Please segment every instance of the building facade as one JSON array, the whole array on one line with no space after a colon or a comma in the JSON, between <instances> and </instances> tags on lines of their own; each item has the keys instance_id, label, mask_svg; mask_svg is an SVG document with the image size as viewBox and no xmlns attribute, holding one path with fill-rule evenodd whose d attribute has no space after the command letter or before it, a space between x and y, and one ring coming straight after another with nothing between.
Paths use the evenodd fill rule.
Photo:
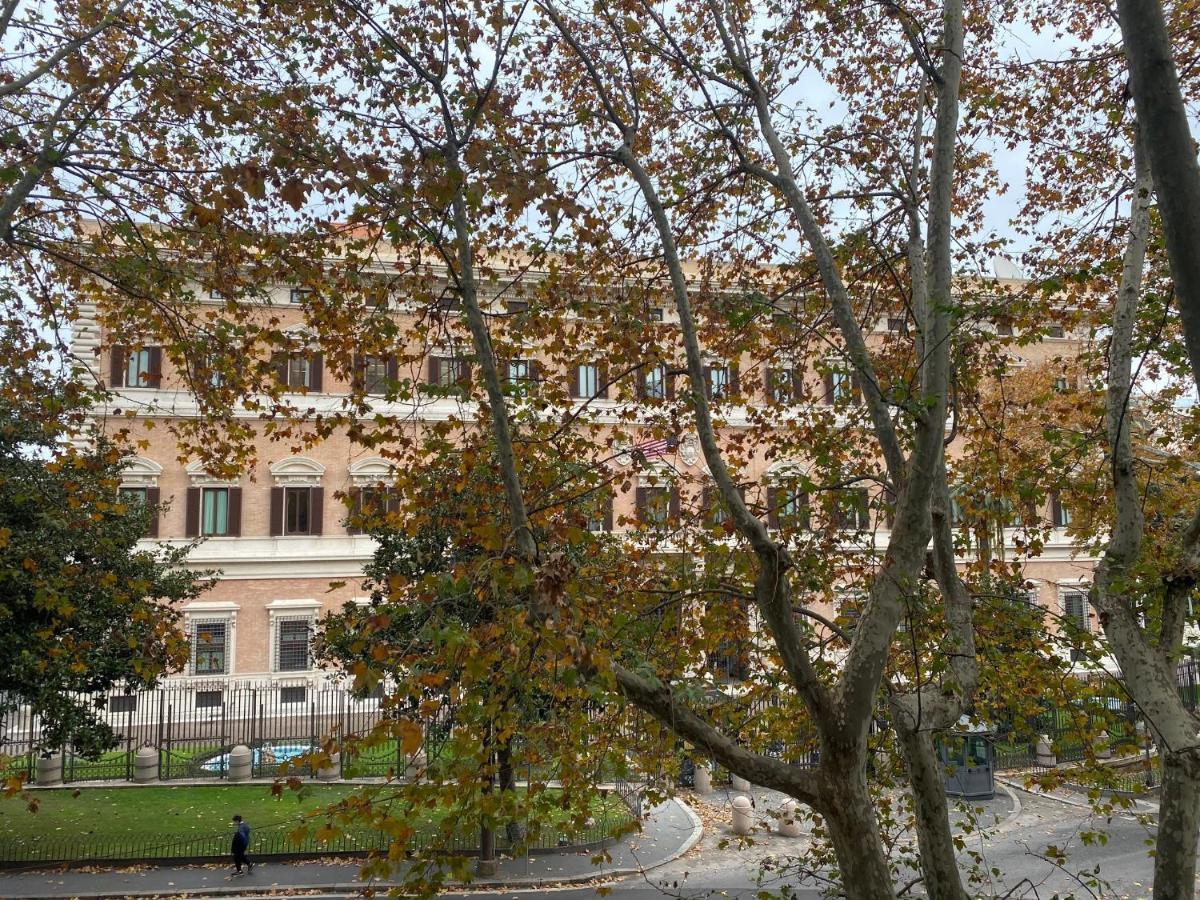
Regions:
<instances>
[{"instance_id":1,"label":"building facade","mask_svg":"<svg viewBox=\"0 0 1200 900\"><path fill-rule=\"evenodd\" d=\"M122 488L131 498L163 505L145 540L176 544L203 537L191 557L193 567L220 573L213 589L181 611L194 648L187 670L173 678L199 682L313 684L332 676L314 664L309 643L320 616L367 599L361 586L363 567L376 549L372 537L356 532L349 510L392 480L395 463L339 432L298 453L262 434L256 441L258 466L233 478L211 475L199 461L179 460L178 445L165 425L201 414L185 373L175 368L160 347L127 335L105 335L87 309L75 330L75 357L87 360L112 392L110 406L97 417L125 429L144 448L127 461ZM510 381L557 379L574 403L588 406L590 421L620 449L609 466L631 466L635 448L650 458L589 522L592 530L623 530L687 522L708 509L708 475L696 437L687 432L645 448L636 436L645 412L675 397L674 375L666 366L649 366L621 388L609 384L605 360L597 355L566 367L550 365L533 347L525 358L505 358L503 376ZM749 359L714 359L706 371L706 389L712 399L734 398L720 410L725 435L752 428L764 407L787 405L792 415L819 414L844 406L858 386L851 375L790 362L766 367ZM1030 599L1047 610L1051 622L1065 616L1095 631L1086 593L1094 560L1074 546L1066 533L1069 511L1052 496L1042 513L1053 525L1041 555L1024 563ZM290 400L313 415L341 410L352 387L344 367L330 365L321 351L311 348L272 360L274 376ZM436 343L415 364L385 355L355 358L353 367L368 395L381 394L383 384L403 376L441 389L465 382L471 374L459 353ZM759 486L760 505L771 527L809 514L807 499L787 492L788 475L805 461L752 458L741 475ZM373 398L369 415L397 416L418 429L440 421L470 421L476 413L469 399L442 391L412 403ZM836 512L839 528L864 536L877 550L886 546L890 522L876 492L855 488ZM304 337L304 292L282 285L265 291L265 302L282 327ZM1077 354L1082 338L1061 329L1020 350L1024 362ZM880 341L905 326L902 318L881 316L870 339ZM670 308L648 308L647 317L661 329L675 327ZM197 304L218 307L226 299L197 290ZM246 407L235 414L250 424L260 412ZM513 302L495 301L496 308L513 314ZM415 315L399 306L397 318Z\"/></svg>"}]
</instances>

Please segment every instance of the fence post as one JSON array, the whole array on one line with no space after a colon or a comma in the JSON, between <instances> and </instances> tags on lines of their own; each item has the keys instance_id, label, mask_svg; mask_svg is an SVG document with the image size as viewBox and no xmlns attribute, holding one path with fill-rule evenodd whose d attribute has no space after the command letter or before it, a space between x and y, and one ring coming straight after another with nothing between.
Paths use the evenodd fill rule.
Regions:
<instances>
[{"instance_id":1,"label":"fence post","mask_svg":"<svg viewBox=\"0 0 1200 900\"><path fill-rule=\"evenodd\" d=\"M158 697L157 737L155 743L159 753L159 780L164 780L164 774L163 746L164 738L164 718L166 693L161 689L157 691ZM169 759L167 764L169 767Z\"/></svg>"}]
</instances>

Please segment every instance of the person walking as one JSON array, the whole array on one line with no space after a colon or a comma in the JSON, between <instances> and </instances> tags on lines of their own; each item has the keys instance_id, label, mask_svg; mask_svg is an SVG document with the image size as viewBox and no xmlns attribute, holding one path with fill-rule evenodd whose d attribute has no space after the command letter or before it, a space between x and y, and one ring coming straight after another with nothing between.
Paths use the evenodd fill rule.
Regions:
<instances>
[{"instance_id":1,"label":"person walking","mask_svg":"<svg viewBox=\"0 0 1200 900\"><path fill-rule=\"evenodd\" d=\"M251 831L250 827L240 815L233 815L232 820L235 827L231 848L235 869L235 874L242 874L242 866L246 866L248 872L253 872L254 864L247 855Z\"/></svg>"}]
</instances>

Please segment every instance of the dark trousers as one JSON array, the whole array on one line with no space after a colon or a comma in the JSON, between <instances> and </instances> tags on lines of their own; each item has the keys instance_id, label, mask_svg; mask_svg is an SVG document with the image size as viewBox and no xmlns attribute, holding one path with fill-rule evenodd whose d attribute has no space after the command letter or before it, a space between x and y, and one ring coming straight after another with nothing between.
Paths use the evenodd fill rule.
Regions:
<instances>
[{"instance_id":1,"label":"dark trousers","mask_svg":"<svg viewBox=\"0 0 1200 900\"><path fill-rule=\"evenodd\" d=\"M251 863L246 851L247 847L244 845L233 847L232 851L235 869L240 872L243 866L249 866Z\"/></svg>"}]
</instances>

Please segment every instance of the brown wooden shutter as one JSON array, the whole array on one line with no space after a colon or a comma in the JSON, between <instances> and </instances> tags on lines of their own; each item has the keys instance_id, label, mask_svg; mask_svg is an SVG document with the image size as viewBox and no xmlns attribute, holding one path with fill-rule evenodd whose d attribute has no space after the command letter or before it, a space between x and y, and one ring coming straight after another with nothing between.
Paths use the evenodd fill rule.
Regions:
<instances>
[{"instance_id":1,"label":"brown wooden shutter","mask_svg":"<svg viewBox=\"0 0 1200 900\"><path fill-rule=\"evenodd\" d=\"M529 360L528 365L528 371L529 373L528 380L532 382L539 382L542 376L540 360Z\"/></svg>"},{"instance_id":2,"label":"brown wooden shutter","mask_svg":"<svg viewBox=\"0 0 1200 900\"><path fill-rule=\"evenodd\" d=\"M310 503L309 518L309 534L316 535L321 535L323 531L323 488L319 487L314 487L310 489L309 505Z\"/></svg>"},{"instance_id":3,"label":"brown wooden shutter","mask_svg":"<svg viewBox=\"0 0 1200 900\"><path fill-rule=\"evenodd\" d=\"M791 381L790 388L792 400L801 401L803 398L803 370L799 368L791 368Z\"/></svg>"},{"instance_id":4,"label":"brown wooden shutter","mask_svg":"<svg viewBox=\"0 0 1200 900\"><path fill-rule=\"evenodd\" d=\"M277 383L282 386L287 387L289 378L289 355L281 351L272 354L271 364L274 371L274 377Z\"/></svg>"},{"instance_id":5,"label":"brown wooden shutter","mask_svg":"<svg viewBox=\"0 0 1200 900\"><path fill-rule=\"evenodd\" d=\"M458 364L458 383L464 389L470 389L472 382L472 371L469 362L465 360L460 360Z\"/></svg>"},{"instance_id":6,"label":"brown wooden shutter","mask_svg":"<svg viewBox=\"0 0 1200 900\"><path fill-rule=\"evenodd\" d=\"M784 496L784 489L778 486L774 486L768 489L768 527L774 529L779 529L779 513L782 500Z\"/></svg>"},{"instance_id":7,"label":"brown wooden shutter","mask_svg":"<svg viewBox=\"0 0 1200 900\"><path fill-rule=\"evenodd\" d=\"M228 491L228 536L236 537L241 535L242 488L238 487L230 487Z\"/></svg>"},{"instance_id":8,"label":"brown wooden shutter","mask_svg":"<svg viewBox=\"0 0 1200 900\"><path fill-rule=\"evenodd\" d=\"M352 358L352 364L350 376L353 389L359 391L363 391L365 387L365 361L362 355L355 353Z\"/></svg>"},{"instance_id":9,"label":"brown wooden shutter","mask_svg":"<svg viewBox=\"0 0 1200 900\"><path fill-rule=\"evenodd\" d=\"M597 365L598 375L598 388L596 397L602 399L608 399L609 395L608 372L608 366L603 364Z\"/></svg>"},{"instance_id":10,"label":"brown wooden shutter","mask_svg":"<svg viewBox=\"0 0 1200 900\"><path fill-rule=\"evenodd\" d=\"M637 400L642 401L647 399L646 380L649 372L653 370L653 366L649 369L643 367L636 370L635 375L635 396Z\"/></svg>"},{"instance_id":11,"label":"brown wooden shutter","mask_svg":"<svg viewBox=\"0 0 1200 900\"><path fill-rule=\"evenodd\" d=\"M713 393L712 370L713 367L709 366L705 366L703 370L704 388L705 397L710 400L714 399Z\"/></svg>"},{"instance_id":12,"label":"brown wooden shutter","mask_svg":"<svg viewBox=\"0 0 1200 900\"><path fill-rule=\"evenodd\" d=\"M350 500L349 507L349 513L346 523L346 530L348 534L353 535L361 534L360 518L362 513L363 491L362 487L355 487L350 490L348 495Z\"/></svg>"},{"instance_id":13,"label":"brown wooden shutter","mask_svg":"<svg viewBox=\"0 0 1200 900\"><path fill-rule=\"evenodd\" d=\"M316 352L310 355L309 368L310 391L319 393L323 391L323 353Z\"/></svg>"},{"instance_id":14,"label":"brown wooden shutter","mask_svg":"<svg viewBox=\"0 0 1200 900\"><path fill-rule=\"evenodd\" d=\"M611 492L605 491L603 495L604 511L604 532L612 532L614 527L614 497Z\"/></svg>"},{"instance_id":15,"label":"brown wooden shutter","mask_svg":"<svg viewBox=\"0 0 1200 900\"><path fill-rule=\"evenodd\" d=\"M284 487L271 487L269 516L271 536L281 536L283 532L284 504Z\"/></svg>"},{"instance_id":16,"label":"brown wooden shutter","mask_svg":"<svg viewBox=\"0 0 1200 900\"><path fill-rule=\"evenodd\" d=\"M677 520L680 515L680 494L678 488L671 488L669 498L669 518Z\"/></svg>"},{"instance_id":17,"label":"brown wooden shutter","mask_svg":"<svg viewBox=\"0 0 1200 900\"><path fill-rule=\"evenodd\" d=\"M675 383L675 376L668 368L664 366L663 375L665 386L665 394L667 400L674 400L676 396Z\"/></svg>"},{"instance_id":18,"label":"brown wooden shutter","mask_svg":"<svg viewBox=\"0 0 1200 900\"><path fill-rule=\"evenodd\" d=\"M574 399L582 398L583 395L581 385L581 365L575 365L569 370L568 381L568 388L569 396Z\"/></svg>"},{"instance_id":19,"label":"brown wooden shutter","mask_svg":"<svg viewBox=\"0 0 1200 900\"><path fill-rule=\"evenodd\" d=\"M1053 494L1051 501L1051 524L1055 527L1061 527L1063 520L1063 506L1059 494Z\"/></svg>"},{"instance_id":20,"label":"brown wooden shutter","mask_svg":"<svg viewBox=\"0 0 1200 900\"><path fill-rule=\"evenodd\" d=\"M635 493L635 501L636 513L639 523L648 524L647 519L647 510L649 498L649 488L637 487Z\"/></svg>"},{"instance_id":21,"label":"brown wooden shutter","mask_svg":"<svg viewBox=\"0 0 1200 900\"><path fill-rule=\"evenodd\" d=\"M735 395L739 392L740 384L740 376L739 365L735 362L731 362L728 367L728 388L730 393Z\"/></svg>"},{"instance_id":22,"label":"brown wooden shutter","mask_svg":"<svg viewBox=\"0 0 1200 900\"><path fill-rule=\"evenodd\" d=\"M863 382L860 374L856 372L851 375L851 402L856 405L861 405L863 401Z\"/></svg>"},{"instance_id":23,"label":"brown wooden shutter","mask_svg":"<svg viewBox=\"0 0 1200 900\"><path fill-rule=\"evenodd\" d=\"M148 522L146 536L156 539L159 535L159 520L160 510L157 508L160 503L160 489L156 487L146 489L146 504L150 509L150 517Z\"/></svg>"},{"instance_id":24,"label":"brown wooden shutter","mask_svg":"<svg viewBox=\"0 0 1200 900\"><path fill-rule=\"evenodd\" d=\"M779 380L783 370L779 370L774 368L766 368L764 376L765 397L768 402L774 402L776 399L775 388L783 386Z\"/></svg>"},{"instance_id":25,"label":"brown wooden shutter","mask_svg":"<svg viewBox=\"0 0 1200 900\"><path fill-rule=\"evenodd\" d=\"M128 365L129 347L122 345L112 345L110 352L110 381L109 388L114 389L125 387L125 378Z\"/></svg>"},{"instance_id":26,"label":"brown wooden shutter","mask_svg":"<svg viewBox=\"0 0 1200 900\"><path fill-rule=\"evenodd\" d=\"M835 401L834 390L834 379L832 371L824 374L824 403L831 406Z\"/></svg>"},{"instance_id":27,"label":"brown wooden shutter","mask_svg":"<svg viewBox=\"0 0 1200 900\"><path fill-rule=\"evenodd\" d=\"M428 357L428 382L430 385L437 386L441 384L441 360L435 356Z\"/></svg>"},{"instance_id":28,"label":"brown wooden shutter","mask_svg":"<svg viewBox=\"0 0 1200 900\"><path fill-rule=\"evenodd\" d=\"M162 348L157 346L147 348L149 352L149 370L147 379L144 386L156 389L160 387L161 383L162 357Z\"/></svg>"},{"instance_id":29,"label":"brown wooden shutter","mask_svg":"<svg viewBox=\"0 0 1200 900\"><path fill-rule=\"evenodd\" d=\"M201 489L197 487L189 487L186 492L185 515L185 537L196 537L200 535L201 493Z\"/></svg>"}]
</instances>

